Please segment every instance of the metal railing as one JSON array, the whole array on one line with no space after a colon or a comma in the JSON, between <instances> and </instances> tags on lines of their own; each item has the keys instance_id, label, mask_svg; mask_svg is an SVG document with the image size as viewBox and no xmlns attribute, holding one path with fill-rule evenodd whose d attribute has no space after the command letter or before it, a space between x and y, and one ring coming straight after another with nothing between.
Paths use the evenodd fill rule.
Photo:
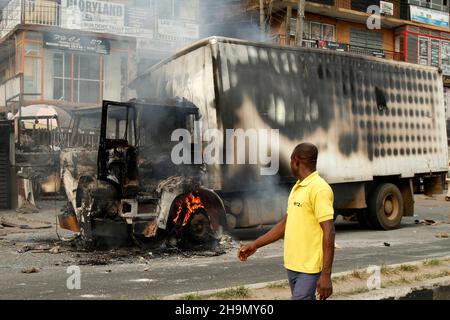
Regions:
<instances>
[{"instance_id":1,"label":"metal railing","mask_svg":"<svg viewBox=\"0 0 450 320\"><path fill-rule=\"evenodd\" d=\"M294 37L290 36L289 43L287 43L285 34L276 34L272 37L272 41L277 44L282 45L296 46ZM315 40L303 39L302 43L302 47L313 48L318 48L318 42Z\"/></svg>"},{"instance_id":2,"label":"metal railing","mask_svg":"<svg viewBox=\"0 0 450 320\"><path fill-rule=\"evenodd\" d=\"M22 19L22 12L23 0L11 0L2 10L0 20L0 38L2 38L12 31L15 27L21 23Z\"/></svg>"},{"instance_id":3,"label":"metal railing","mask_svg":"<svg viewBox=\"0 0 450 320\"><path fill-rule=\"evenodd\" d=\"M391 51L386 50L360 46L355 46L347 44L332 42L328 42L332 45L327 45L327 41L312 40L308 39L304 39L302 42L302 47L311 48L319 48L328 50L332 50L345 51L361 55L369 56L373 56L383 58L390 60L403 61L404 59L404 54L400 52L398 53ZM286 38L284 34L277 34L271 39L274 43L282 45L288 45L285 40ZM292 36L290 40L289 46L296 47L293 37Z\"/></svg>"},{"instance_id":4,"label":"metal railing","mask_svg":"<svg viewBox=\"0 0 450 320\"><path fill-rule=\"evenodd\" d=\"M34 24L50 26L60 26L60 6L58 3L51 1L43 1L45 0L35 1L25 0L23 5L24 13L23 17L25 24Z\"/></svg>"},{"instance_id":5,"label":"metal railing","mask_svg":"<svg viewBox=\"0 0 450 320\"><path fill-rule=\"evenodd\" d=\"M0 38L2 38L12 31L17 26L23 24L35 24L49 26L60 26L60 4L53 1L43 0L11 0L2 10L0 18Z\"/></svg>"},{"instance_id":6,"label":"metal railing","mask_svg":"<svg viewBox=\"0 0 450 320\"><path fill-rule=\"evenodd\" d=\"M448 4L447 6L446 6L442 4L433 3L432 0L431 1L423 0L409 0L408 3L410 5L414 5L422 7L424 7L441 11L448 12L449 8Z\"/></svg>"}]
</instances>

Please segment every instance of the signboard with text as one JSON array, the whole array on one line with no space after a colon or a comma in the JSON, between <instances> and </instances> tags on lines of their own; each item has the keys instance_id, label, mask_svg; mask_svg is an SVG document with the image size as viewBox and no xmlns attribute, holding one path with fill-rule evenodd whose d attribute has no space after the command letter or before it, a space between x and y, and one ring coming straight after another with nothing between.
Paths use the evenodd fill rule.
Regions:
<instances>
[{"instance_id":1,"label":"signboard with text","mask_svg":"<svg viewBox=\"0 0 450 320\"><path fill-rule=\"evenodd\" d=\"M186 38L197 39L199 38L199 25L194 23L175 20L159 19L158 22L158 32L160 35L167 36L182 38Z\"/></svg>"},{"instance_id":2,"label":"signboard with text","mask_svg":"<svg viewBox=\"0 0 450 320\"><path fill-rule=\"evenodd\" d=\"M428 24L440 27L449 27L449 13L431 9L427 8L410 5L410 17L412 21Z\"/></svg>"},{"instance_id":3,"label":"signboard with text","mask_svg":"<svg viewBox=\"0 0 450 320\"><path fill-rule=\"evenodd\" d=\"M318 40L318 47L322 49L326 49L344 52L348 51L348 45L346 44L329 41L320 40L319 42Z\"/></svg>"},{"instance_id":4,"label":"signboard with text","mask_svg":"<svg viewBox=\"0 0 450 320\"><path fill-rule=\"evenodd\" d=\"M385 15L392 16L394 15L394 4L389 2L384 1L380 1L380 13Z\"/></svg>"},{"instance_id":5,"label":"signboard with text","mask_svg":"<svg viewBox=\"0 0 450 320\"><path fill-rule=\"evenodd\" d=\"M153 28L154 20L152 14L152 10L142 8L130 7L125 6L124 4L93 0L62 0L61 5L61 26L62 28L120 35L153 38L154 34Z\"/></svg>"},{"instance_id":6,"label":"signboard with text","mask_svg":"<svg viewBox=\"0 0 450 320\"><path fill-rule=\"evenodd\" d=\"M103 39L99 39L91 37L83 37L75 35L62 34L58 33L44 33L44 47L49 48L61 50L68 50L75 51L88 52L106 55L110 53L110 44L108 40Z\"/></svg>"},{"instance_id":7,"label":"signboard with text","mask_svg":"<svg viewBox=\"0 0 450 320\"><path fill-rule=\"evenodd\" d=\"M112 33L124 27L125 7L123 4L113 3L103 1L89 0L61 0L61 27L69 29L75 29L107 33Z\"/></svg>"}]
</instances>

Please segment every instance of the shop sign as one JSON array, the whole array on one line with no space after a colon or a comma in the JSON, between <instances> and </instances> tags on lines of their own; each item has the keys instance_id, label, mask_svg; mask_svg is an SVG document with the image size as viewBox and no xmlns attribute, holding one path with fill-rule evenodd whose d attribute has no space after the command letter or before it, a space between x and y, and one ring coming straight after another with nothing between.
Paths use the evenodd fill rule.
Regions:
<instances>
[{"instance_id":1,"label":"shop sign","mask_svg":"<svg viewBox=\"0 0 450 320\"><path fill-rule=\"evenodd\" d=\"M108 40L82 36L65 34L57 33L44 33L44 47L47 48L62 50L68 50L75 51L88 52L106 55L110 53L110 44Z\"/></svg>"}]
</instances>

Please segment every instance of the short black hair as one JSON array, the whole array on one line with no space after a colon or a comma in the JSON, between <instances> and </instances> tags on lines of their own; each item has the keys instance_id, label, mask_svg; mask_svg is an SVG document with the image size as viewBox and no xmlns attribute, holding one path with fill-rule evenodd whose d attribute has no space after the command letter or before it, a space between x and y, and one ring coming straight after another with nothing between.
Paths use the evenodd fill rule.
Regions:
<instances>
[{"instance_id":1,"label":"short black hair","mask_svg":"<svg viewBox=\"0 0 450 320\"><path fill-rule=\"evenodd\" d=\"M318 149L314 144L310 143L302 143L298 145L294 149L293 153L296 158L297 158L311 169L315 169L317 165L318 153Z\"/></svg>"}]
</instances>

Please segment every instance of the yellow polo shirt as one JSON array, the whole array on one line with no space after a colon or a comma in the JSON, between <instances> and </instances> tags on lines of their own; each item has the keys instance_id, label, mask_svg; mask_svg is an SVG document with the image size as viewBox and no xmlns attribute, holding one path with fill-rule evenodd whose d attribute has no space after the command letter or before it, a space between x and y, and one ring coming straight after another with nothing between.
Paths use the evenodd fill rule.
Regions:
<instances>
[{"instance_id":1,"label":"yellow polo shirt","mask_svg":"<svg viewBox=\"0 0 450 320\"><path fill-rule=\"evenodd\" d=\"M323 250L322 246L323 238L323 233L320 223L328 220L332 220L334 216L333 202L334 200L333 191L326 181L320 177L317 171L303 180L296 183L291 192L288 200L287 219L285 231L284 246L284 262L285 268L297 272L312 274L321 272L323 267Z\"/></svg>"}]
</instances>

